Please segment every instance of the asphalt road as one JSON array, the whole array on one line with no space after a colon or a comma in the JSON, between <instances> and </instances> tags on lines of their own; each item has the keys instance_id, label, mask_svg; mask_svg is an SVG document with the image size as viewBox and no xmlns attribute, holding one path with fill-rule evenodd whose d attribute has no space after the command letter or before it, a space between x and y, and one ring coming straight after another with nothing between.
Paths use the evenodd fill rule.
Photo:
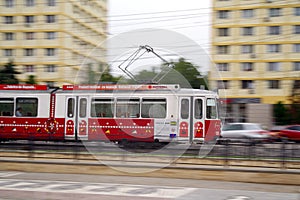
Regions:
<instances>
[{"instance_id":1,"label":"asphalt road","mask_svg":"<svg viewBox=\"0 0 300 200\"><path fill-rule=\"evenodd\" d=\"M76 199L85 200L103 199L108 200L157 200L166 199L189 200L283 200L300 200L300 186L269 184L258 184L231 182L196 180L182 179L160 178L139 177L119 176L88 175L68 174L38 173L28 173L8 171L0 171L0 199L19 200L55 200L65 200L69 199L76 200Z\"/></svg>"}]
</instances>

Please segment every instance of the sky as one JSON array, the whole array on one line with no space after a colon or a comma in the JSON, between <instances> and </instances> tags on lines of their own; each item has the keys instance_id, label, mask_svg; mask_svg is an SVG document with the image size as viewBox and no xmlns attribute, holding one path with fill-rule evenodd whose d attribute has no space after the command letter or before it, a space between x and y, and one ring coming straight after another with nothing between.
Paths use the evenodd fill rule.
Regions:
<instances>
[{"instance_id":1,"label":"sky","mask_svg":"<svg viewBox=\"0 0 300 200\"><path fill-rule=\"evenodd\" d=\"M148 29L144 32L145 42L152 35L151 29L162 29L168 31L170 36L177 39L171 40L167 43L168 37L165 33L158 34L153 32L153 37L161 37L161 44L167 46L167 44L173 44L169 47L173 54L175 52L182 55L185 51L190 53L186 57L190 57L190 61L194 60L192 63L198 65L204 65L208 67L207 58L201 58L202 54L206 54L209 55L210 39L210 6L211 0L126 0L108 0L108 38L118 38L119 41L127 37L134 37L134 35L124 36L125 32L139 30L147 28ZM121 51L117 52L118 45L108 45L108 51L110 55L117 55L122 53ZM195 47L194 42L204 50L200 55L196 55L195 51L200 52ZM166 50L158 53L163 56L166 55ZM119 42L119 46L124 46L126 45ZM195 61L195 56L198 56L198 61ZM184 37L176 35L177 33L183 35ZM180 53L179 48L184 49ZM142 39L138 41L143 43ZM172 55L169 59L173 59ZM122 33L124 37L121 37ZM127 45L132 43L126 43ZM188 39L192 41L187 41Z\"/></svg>"},{"instance_id":2,"label":"sky","mask_svg":"<svg viewBox=\"0 0 300 200\"><path fill-rule=\"evenodd\" d=\"M114 36L120 33L136 29L147 28L161 28L178 32L190 38L199 44L205 49L209 49L209 37L210 29L209 31L210 17L210 0L108 0L108 15L109 35Z\"/></svg>"}]
</instances>

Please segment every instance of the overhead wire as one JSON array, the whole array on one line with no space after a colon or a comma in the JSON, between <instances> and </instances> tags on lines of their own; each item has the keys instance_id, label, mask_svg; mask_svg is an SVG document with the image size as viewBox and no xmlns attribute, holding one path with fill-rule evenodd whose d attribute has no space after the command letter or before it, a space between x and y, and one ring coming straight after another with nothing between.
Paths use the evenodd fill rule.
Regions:
<instances>
[{"instance_id":1,"label":"overhead wire","mask_svg":"<svg viewBox=\"0 0 300 200\"><path fill-rule=\"evenodd\" d=\"M188 28L188 26L185 26L185 28ZM193 10L198 10L196 9L190 9ZM140 14L144 14L146 13L142 13ZM162 22L160 21L158 20L158 22ZM170 11L170 12L174 12L173 11ZM176 12L178 11L174 11L175 12ZM159 13L161 12L156 12ZM134 14L137 15L139 14ZM165 12L164 11L164 13L165 13ZM153 13L152 12L152 14L153 14ZM192 28L192 25L191 26Z\"/></svg>"}]
</instances>

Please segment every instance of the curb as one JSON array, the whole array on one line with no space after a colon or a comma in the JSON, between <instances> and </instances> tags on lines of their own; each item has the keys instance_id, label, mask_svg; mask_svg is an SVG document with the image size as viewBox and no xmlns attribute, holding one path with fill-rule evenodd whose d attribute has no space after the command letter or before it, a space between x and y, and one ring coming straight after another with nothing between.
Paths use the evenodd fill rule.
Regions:
<instances>
[{"instance_id":1,"label":"curb","mask_svg":"<svg viewBox=\"0 0 300 200\"><path fill-rule=\"evenodd\" d=\"M300 185L300 175L299 170L273 169L268 168L264 169L240 167L207 166L174 164L171 164L163 168L155 169L158 166L152 166L147 163L147 165L136 165L132 163L130 165L112 164L111 167L97 162L84 162L86 163L76 161L70 162L62 162L41 160L37 161L33 160L18 160L14 161L1 159L0 162L0 170L11 171L33 172L48 173L86 174L103 175L128 176L149 177L160 177L189 179L225 181L255 183L276 184L291 185ZM138 172L145 169L151 172ZM126 170L136 173L123 172Z\"/></svg>"}]
</instances>

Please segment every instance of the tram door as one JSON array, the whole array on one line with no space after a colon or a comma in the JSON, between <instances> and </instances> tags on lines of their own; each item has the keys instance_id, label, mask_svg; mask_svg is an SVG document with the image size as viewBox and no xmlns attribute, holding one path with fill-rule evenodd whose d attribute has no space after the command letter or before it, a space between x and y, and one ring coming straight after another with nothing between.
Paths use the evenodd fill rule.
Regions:
<instances>
[{"instance_id":1,"label":"tram door","mask_svg":"<svg viewBox=\"0 0 300 200\"><path fill-rule=\"evenodd\" d=\"M180 97L180 101L179 105L180 109L179 112L179 135L178 139L181 141L187 141L191 143L195 141L199 141L203 140L204 134L204 122L203 111L204 107L203 106L204 98L198 97Z\"/></svg>"},{"instance_id":2,"label":"tram door","mask_svg":"<svg viewBox=\"0 0 300 200\"><path fill-rule=\"evenodd\" d=\"M66 139L77 140L87 140L88 138L88 112L87 114L88 108L88 102L87 104L88 98L85 96L70 96L66 98L66 122L65 126L66 128L65 133L65 137Z\"/></svg>"}]
</instances>

